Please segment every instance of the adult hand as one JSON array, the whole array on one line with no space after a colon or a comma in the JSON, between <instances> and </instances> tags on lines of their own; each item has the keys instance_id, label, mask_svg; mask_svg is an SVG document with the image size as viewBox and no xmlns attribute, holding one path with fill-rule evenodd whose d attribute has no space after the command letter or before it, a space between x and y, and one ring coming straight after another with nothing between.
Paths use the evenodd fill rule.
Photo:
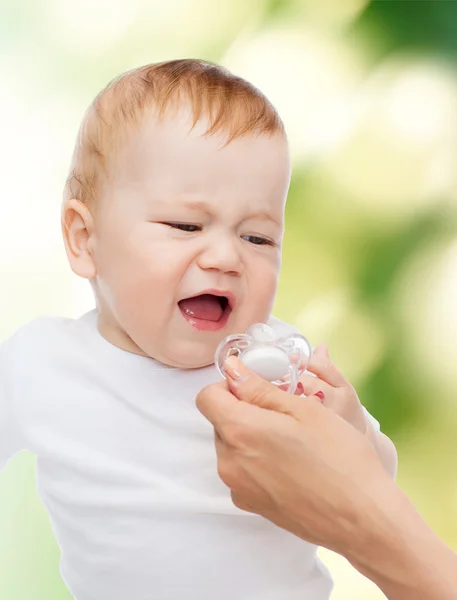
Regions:
<instances>
[{"instance_id":1,"label":"adult hand","mask_svg":"<svg viewBox=\"0 0 457 600\"><path fill-rule=\"evenodd\" d=\"M204 388L197 397L197 407L215 426L219 476L231 490L234 504L244 510L257 513L308 541L331 549L343 554L348 546L348 538L355 533L354 528L360 517L360 506L370 504L391 482L380 462L371 443L341 417L328 409L315 397L301 398L279 390L250 371L239 361L232 357L226 362L226 370L233 375L225 382ZM236 362L235 369L229 367Z\"/></svg>"},{"instance_id":2,"label":"adult hand","mask_svg":"<svg viewBox=\"0 0 457 600\"><path fill-rule=\"evenodd\" d=\"M366 433L368 424L361 404L355 389L331 360L326 344L322 344L316 347L305 372L299 378L300 391L307 396L316 394L323 404L338 414L362 433Z\"/></svg>"},{"instance_id":3,"label":"adult hand","mask_svg":"<svg viewBox=\"0 0 457 600\"><path fill-rule=\"evenodd\" d=\"M373 445L381 462L391 477L395 480L398 464L398 458L396 449L392 441L382 432L376 430L366 415L355 389L339 370L330 358L326 345L322 344L314 350L306 370L300 377L296 393L308 396L315 395L323 405L337 414L368 438Z\"/></svg>"},{"instance_id":4,"label":"adult hand","mask_svg":"<svg viewBox=\"0 0 457 600\"><path fill-rule=\"evenodd\" d=\"M240 508L263 516L279 526L312 543L334 550L347 558L357 569L376 583L391 600L457 600L457 590L454 582L457 569L457 556L440 541L426 525L411 503L385 471L370 442L350 424L313 397L301 398L279 390L250 371L234 356L226 361L227 381L205 387L197 397L197 407L214 424L219 475L231 490L234 504Z\"/></svg>"}]
</instances>

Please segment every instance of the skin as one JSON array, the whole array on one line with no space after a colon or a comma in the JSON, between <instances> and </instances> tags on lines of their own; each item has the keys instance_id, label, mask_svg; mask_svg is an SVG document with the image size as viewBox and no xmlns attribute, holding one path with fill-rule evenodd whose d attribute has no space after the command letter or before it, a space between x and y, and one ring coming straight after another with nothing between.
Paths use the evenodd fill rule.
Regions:
<instances>
[{"instance_id":1,"label":"skin","mask_svg":"<svg viewBox=\"0 0 457 600\"><path fill-rule=\"evenodd\" d=\"M65 201L62 210L64 242L71 267L76 274L89 280L95 292L99 317L98 327L102 336L119 348L180 368L198 368L213 364L215 348L228 335L244 331L254 323L267 321L271 313L278 282L284 226L284 211L290 176L290 163L287 142L282 135L246 135L227 144L221 135L204 136L208 123L200 122L192 130L190 114L184 110L172 119L157 121L153 116L145 121L116 158L112 157L111 177L92 206L86 206L75 198ZM332 364L324 347L316 352L309 368L317 377L311 381L307 375L302 377L303 390L309 394L315 384L325 393L324 404L365 435L371 452L380 457L387 472L395 476L397 455L389 439L376 433L365 420L357 394ZM211 288L228 290L236 296L236 305L224 329L217 332L200 332L188 324L178 308L178 301ZM234 494L234 502L242 506L244 497Z\"/></svg>"},{"instance_id":2,"label":"skin","mask_svg":"<svg viewBox=\"0 0 457 600\"><path fill-rule=\"evenodd\" d=\"M227 381L204 388L197 397L197 407L214 426L219 476L231 490L233 502L240 509L258 514L305 540L330 549L346 557L356 569L376 583L390 600L455 600L457 596L456 572L457 568L457 555L444 545L427 526L406 496L388 474L370 440L333 410L329 410L314 396L299 398L276 388L250 371L235 357L230 357L226 362Z\"/></svg>"},{"instance_id":3,"label":"skin","mask_svg":"<svg viewBox=\"0 0 457 600\"><path fill-rule=\"evenodd\" d=\"M323 392L322 404L330 409L349 423L369 440L376 451L387 472L395 479L398 466L398 458L394 443L384 434L374 429L372 424L366 417L355 389L339 370L337 366L332 362L326 345L320 345L314 351L306 371L299 379L302 385L299 391L309 397L319 392Z\"/></svg>"},{"instance_id":4,"label":"skin","mask_svg":"<svg viewBox=\"0 0 457 600\"><path fill-rule=\"evenodd\" d=\"M245 135L226 144L222 135L204 136L208 123L200 122L192 130L190 113L184 109L161 121L151 115L131 138L117 158L113 157L111 180L101 189L96 205L89 207L74 199L65 202L62 211L64 242L71 267L76 274L90 280L95 293L99 315L98 328L103 337L120 348L179 368L197 368L213 364L215 351L220 341L230 334L243 332L254 323L267 321L271 313L280 273L285 204L290 180L290 162L287 142L283 135ZM325 394L325 404L371 438L388 472L395 478L397 457L392 442L385 436L374 431L364 416L357 394L331 362L324 346L314 357L309 368L318 377L303 376L301 380L307 395L316 384ZM236 305L225 327L218 332L198 331L186 322L178 306L178 301L213 288L232 291L236 298Z\"/></svg>"},{"instance_id":5,"label":"skin","mask_svg":"<svg viewBox=\"0 0 457 600\"><path fill-rule=\"evenodd\" d=\"M285 205L290 178L290 163L287 142L284 136L248 134L226 144L222 135L204 136L208 123L200 122L191 130L191 115L184 109L177 115L159 122L154 116L146 119L114 162L109 183L101 190L95 206L87 207L74 198L64 203L62 213L65 246L71 267L76 274L90 280L97 299L100 333L109 341L122 349L149 357L174 367L197 368L212 364L217 344L228 335L244 331L253 323L266 321L271 313L280 271ZM218 332L198 331L186 322L178 307L178 301L213 288L232 291L236 298L236 305L225 327ZM203 205L190 207L186 203Z\"/></svg>"}]
</instances>

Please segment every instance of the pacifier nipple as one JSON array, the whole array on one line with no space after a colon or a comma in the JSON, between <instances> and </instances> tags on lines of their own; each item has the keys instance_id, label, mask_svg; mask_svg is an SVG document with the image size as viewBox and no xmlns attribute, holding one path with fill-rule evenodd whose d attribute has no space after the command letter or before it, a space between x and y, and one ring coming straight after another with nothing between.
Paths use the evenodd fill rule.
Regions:
<instances>
[{"instance_id":1,"label":"pacifier nipple","mask_svg":"<svg viewBox=\"0 0 457 600\"><path fill-rule=\"evenodd\" d=\"M274 341L275 337L274 333L271 327L265 324L260 323L252 326L247 330L246 334L252 337L255 342L266 343Z\"/></svg>"}]
</instances>

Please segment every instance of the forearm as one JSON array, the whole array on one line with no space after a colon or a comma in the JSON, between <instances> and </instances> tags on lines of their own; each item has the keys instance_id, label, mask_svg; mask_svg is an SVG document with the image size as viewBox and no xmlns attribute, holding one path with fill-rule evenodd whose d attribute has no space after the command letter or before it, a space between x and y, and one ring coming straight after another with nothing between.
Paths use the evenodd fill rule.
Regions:
<instances>
[{"instance_id":1,"label":"forearm","mask_svg":"<svg viewBox=\"0 0 457 600\"><path fill-rule=\"evenodd\" d=\"M346 556L353 566L377 585L390 600L457 600L457 555L439 540L423 520L410 501L394 482L389 482L371 499L361 517L363 522L358 524L358 529L369 532L362 539L355 533Z\"/></svg>"}]
</instances>

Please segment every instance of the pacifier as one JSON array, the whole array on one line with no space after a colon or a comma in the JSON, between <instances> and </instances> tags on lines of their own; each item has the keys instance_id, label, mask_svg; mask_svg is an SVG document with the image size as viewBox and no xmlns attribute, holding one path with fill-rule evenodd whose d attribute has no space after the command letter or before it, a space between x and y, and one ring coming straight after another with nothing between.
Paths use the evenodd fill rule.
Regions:
<instances>
[{"instance_id":1,"label":"pacifier","mask_svg":"<svg viewBox=\"0 0 457 600\"><path fill-rule=\"evenodd\" d=\"M262 323L257 323L249 328L245 334L238 334L230 335L220 342L215 352L215 364L222 377L226 378L224 367L225 360L232 355L236 355L248 368L273 384L291 393L295 392L299 377L307 368L312 352L312 347L306 338L300 334L292 334L286 337L278 338L271 327Z\"/></svg>"}]
</instances>

